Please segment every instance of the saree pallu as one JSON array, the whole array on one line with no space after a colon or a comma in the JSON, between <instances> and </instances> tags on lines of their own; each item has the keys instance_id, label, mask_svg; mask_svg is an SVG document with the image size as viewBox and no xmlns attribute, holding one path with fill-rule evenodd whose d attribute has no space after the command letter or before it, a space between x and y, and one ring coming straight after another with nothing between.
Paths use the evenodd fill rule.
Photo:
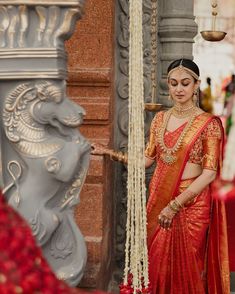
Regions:
<instances>
[{"instance_id":1,"label":"saree pallu","mask_svg":"<svg viewBox=\"0 0 235 294\"><path fill-rule=\"evenodd\" d=\"M149 262L149 274L151 286L154 294L226 294L230 293L229 286L229 274L227 248L226 217L223 203L217 201L212 199L210 185L206 188L191 202L186 205L173 219L171 230L165 230L158 225L158 215L165 206L191 184L194 179L184 180L180 180L185 166L188 159L189 152L198 136L206 127L213 117L206 114L196 118L194 123L185 138L182 148L178 151L177 160L173 165L168 165L159 160L150 185L150 195L147 207L147 218L148 224L147 228L148 238Z\"/></svg>"}]
</instances>

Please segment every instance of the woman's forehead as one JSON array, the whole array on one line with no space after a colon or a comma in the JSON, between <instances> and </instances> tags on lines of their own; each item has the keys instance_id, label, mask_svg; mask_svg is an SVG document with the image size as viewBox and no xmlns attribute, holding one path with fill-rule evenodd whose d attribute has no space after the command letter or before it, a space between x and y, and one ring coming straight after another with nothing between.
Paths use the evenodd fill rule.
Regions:
<instances>
[{"instance_id":1,"label":"woman's forehead","mask_svg":"<svg viewBox=\"0 0 235 294\"><path fill-rule=\"evenodd\" d=\"M193 80L193 78L188 72L183 69L177 69L173 71L172 72L169 77L169 79L179 80L188 79Z\"/></svg>"}]
</instances>

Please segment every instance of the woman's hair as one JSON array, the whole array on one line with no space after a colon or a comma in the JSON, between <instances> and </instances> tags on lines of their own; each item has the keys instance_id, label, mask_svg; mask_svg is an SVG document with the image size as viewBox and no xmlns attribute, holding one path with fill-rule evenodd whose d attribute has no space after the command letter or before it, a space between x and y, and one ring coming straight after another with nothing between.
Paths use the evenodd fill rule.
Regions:
<instances>
[{"instance_id":1,"label":"woman's hair","mask_svg":"<svg viewBox=\"0 0 235 294\"><path fill-rule=\"evenodd\" d=\"M191 71L193 73L198 77L197 79L193 76L196 80L198 80L200 73L198 66L192 60L188 59L186 59L182 58L174 61L169 65L168 70L168 74L173 70L181 66L182 67L189 70L189 72Z\"/></svg>"}]
</instances>

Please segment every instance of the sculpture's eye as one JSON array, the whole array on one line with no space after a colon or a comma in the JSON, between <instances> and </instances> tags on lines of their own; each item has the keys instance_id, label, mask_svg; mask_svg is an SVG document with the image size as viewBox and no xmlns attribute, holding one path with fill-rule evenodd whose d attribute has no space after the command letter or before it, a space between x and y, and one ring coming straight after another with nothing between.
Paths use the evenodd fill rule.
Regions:
<instances>
[{"instance_id":1,"label":"sculpture's eye","mask_svg":"<svg viewBox=\"0 0 235 294\"><path fill-rule=\"evenodd\" d=\"M51 173L56 173L60 170L61 166L61 162L55 157L50 157L45 161L45 165L46 167L48 172Z\"/></svg>"}]
</instances>

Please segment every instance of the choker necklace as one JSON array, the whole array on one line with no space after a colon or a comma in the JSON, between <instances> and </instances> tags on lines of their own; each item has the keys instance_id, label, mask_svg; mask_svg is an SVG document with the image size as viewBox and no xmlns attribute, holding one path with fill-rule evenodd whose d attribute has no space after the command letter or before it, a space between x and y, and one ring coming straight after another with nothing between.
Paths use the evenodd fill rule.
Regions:
<instances>
[{"instance_id":1,"label":"choker necklace","mask_svg":"<svg viewBox=\"0 0 235 294\"><path fill-rule=\"evenodd\" d=\"M194 108L196 108L197 107L193 106L193 111L191 109L191 114L188 121L186 126L178 138L176 143L172 148L168 148L165 143L164 141L164 137L167 125L170 118L171 114L173 114L173 108L166 112L165 115L162 127L160 128L159 135L158 139L160 147L162 151L162 153L160 156L161 160L165 163L169 165L173 164L177 159L176 155L175 154L179 149L182 146L183 140L189 129L190 129L193 122L197 114L197 113Z\"/></svg>"},{"instance_id":2,"label":"choker necklace","mask_svg":"<svg viewBox=\"0 0 235 294\"><path fill-rule=\"evenodd\" d=\"M178 118L185 118L189 117L195 112L196 112L197 107L194 105L192 105L186 108L184 108L180 107L176 105L172 107L171 111L172 115L173 115Z\"/></svg>"}]
</instances>

